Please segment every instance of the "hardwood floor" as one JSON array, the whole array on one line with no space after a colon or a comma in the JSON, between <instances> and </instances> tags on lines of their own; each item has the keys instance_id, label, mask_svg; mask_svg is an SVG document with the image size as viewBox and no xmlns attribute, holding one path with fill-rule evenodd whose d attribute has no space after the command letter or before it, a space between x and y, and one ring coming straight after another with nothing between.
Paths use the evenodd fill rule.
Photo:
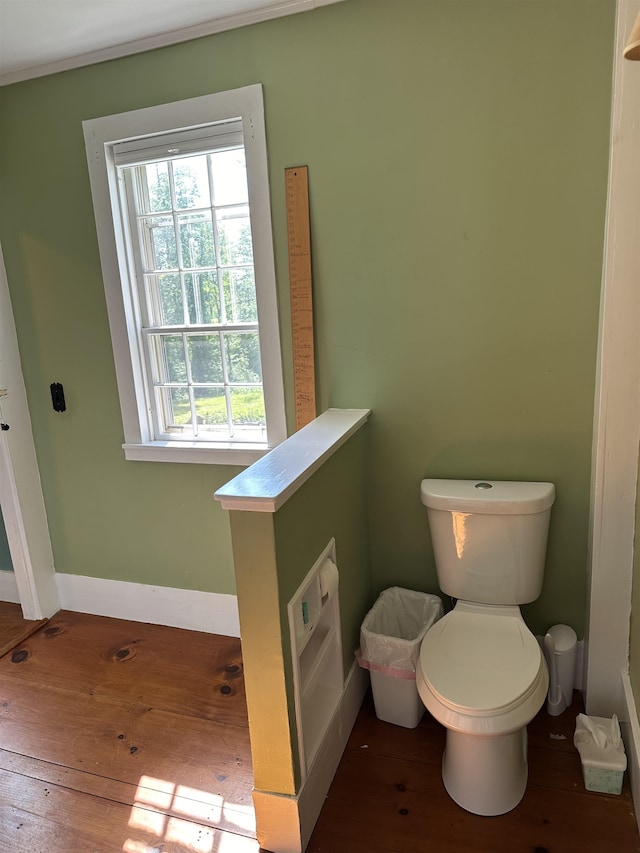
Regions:
<instances>
[{"instance_id":1,"label":"hardwood floor","mask_svg":"<svg viewBox=\"0 0 640 853\"><path fill-rule=\"evenodd\" d=\"M240 643L235 639L62 611L0 659L0 853L258 853L251 796L252 776ZM530 779L523 803L507 815L488 819L467 814L446 796L439 773L445 732L427 714L417 729L409 730L377 721L370 696L366 699L309 845L308 853L572 853L632 853L640 848L628 781L620 797L589 793L583 788L579 758L571 742L579 701L560 717L551 718L543 711L530 726Z\"/></svg>"},{"instance_id":2,"label":"hardwood floor","mask_svg":"<svg viewBox=\"0 0 640 853\"><path fill-rule=\"evenodd\" d=\"M257 853L251 792L253 781L239 640L199 633L63 612L0 660L0 850L4 853L169 853Z\"/></svg>"},{"instance_id":3,"label":"hardwood floor","mask_svg":"<svg viewBox=\"0 0 640 853\"><path fill-rule=\"evenodd\" d=\"M0 601L0 658L48 622L48 619L30 621L23 619L22 610L19 604Z\"/></svg>"},{"instance_id":4,"label":"hardwood floor","mask_svg":"<svg viewBox=\"0 0 640 853\"><path fill-rule=\"evenodd\" d=\"M460 853L629 853L640 850L640 844L627 777L620 797L587 792L583 786L580 759L572 743L576 714L583 709L577 693L573 705L558 717L550 717L543 709L529 727L529 782L523 801L510 813L497 817L481 817L467 813L453 802L446 793L441 778L441 761L446 733L427 713L415 730L404 729L377 721L371 697L365 700L306 853Z\"/></svg>"}]
</instances>

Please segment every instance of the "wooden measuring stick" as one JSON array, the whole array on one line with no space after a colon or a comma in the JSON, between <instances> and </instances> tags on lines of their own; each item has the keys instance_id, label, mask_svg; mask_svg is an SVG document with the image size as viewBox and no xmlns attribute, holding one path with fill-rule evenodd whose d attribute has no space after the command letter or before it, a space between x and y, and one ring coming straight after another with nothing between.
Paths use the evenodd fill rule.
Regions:
<instances>
[{"instance_id":1,"label":"wooden measuring stick","mask_svg":"<svg viewBox=\"0 0 640 853\"><path fill-rule=\"evenodd\" d=\"M308 168L304 166L285 168L286 206L288 241L294 384L295 420L297 430L316 418L314 342L312 287L308 176Z\"/></svg>"}]
</instances>

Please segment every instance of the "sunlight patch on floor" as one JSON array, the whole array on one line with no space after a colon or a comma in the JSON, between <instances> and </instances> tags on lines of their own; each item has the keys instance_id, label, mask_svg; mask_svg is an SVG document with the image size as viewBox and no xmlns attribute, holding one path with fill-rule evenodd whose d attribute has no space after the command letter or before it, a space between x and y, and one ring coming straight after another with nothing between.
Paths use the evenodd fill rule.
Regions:
<instances>
[{"instance_id":1,"label":"sunlight patch on floor","mask_svg":"<svg viewBox=\"0 0 640 853\"><path fill-rule=\"evenodd\" d=\"M217 845L212 853L259 853L259 847L258 840L226 833L219 836Z\"/></svg>"},{"instance_id":2,"label":"sunlight patch on floor","mask_svg":"<svg viewBox=\"0 0 640 853\"><path fill-rule=\"evenodd\" d=\"M122 848L123 853L156 853L162 849L163 843L171 844L172 848L187 853L258 853L259 846L255 838L235 834L233 828L227 828L227 824L232 823L242 832L255 833L255 815L253 807L227 802L219 795L147 776L141 776L129 820L129 827L143 836L155 836L153 841L128 838ZM222 829L217 826L222 820L225 824ZM215 825L210 827L202 824L210 823Z\"/></svg>"}]
</instances>

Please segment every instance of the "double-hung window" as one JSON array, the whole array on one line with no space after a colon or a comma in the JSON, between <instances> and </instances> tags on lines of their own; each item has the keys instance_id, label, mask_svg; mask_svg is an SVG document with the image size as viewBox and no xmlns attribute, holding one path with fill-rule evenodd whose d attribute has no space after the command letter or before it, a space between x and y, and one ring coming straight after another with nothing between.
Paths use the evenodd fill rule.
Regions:
<instances>
[{"instance_id":1,"label":"double-hung window","mask_svg":"<svg viewBox=\"0 0 640 853\"><path fill-rule=\"evenodd\" d=\"M286 437L261 86L251 87L85 122L84 128L125 436L126 458L246 464Z\"/></svg>"}]
</instances>

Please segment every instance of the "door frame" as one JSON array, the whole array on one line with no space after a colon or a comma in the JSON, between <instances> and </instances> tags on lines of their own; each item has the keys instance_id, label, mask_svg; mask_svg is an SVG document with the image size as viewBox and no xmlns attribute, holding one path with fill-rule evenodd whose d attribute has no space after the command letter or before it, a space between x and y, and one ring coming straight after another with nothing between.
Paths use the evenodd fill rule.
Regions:
<instances>
[{"instance_id":1,"label":"door frame","mask_svg":"<svg viewBox=\"0 0 640 853\"><path fill-rule=\"evenodd\" d=\"M632 584L633 580L639 446L640 442L640 338L638 334L640 261L637 247L640 239L640 123L637 116L640 105L640 64L623 59L623 49L640 8L640 0L617 0L608 197L600 323L592 470L589 566L589 596L587 626L586 709L588 714L611 717L615 712L621 720L627 719L621 674L628 674Z\"/></svg>"},{"instance_id":2,"label":"door frame","mask_svg":"<svg viewBox=\"0 0 640 853\"><path fill-rule=\"evenodd\" d=\"M0 420L9 425L9 430L0 430L0 503L20 602L24 618L32 620L49 617L59 609L59 599L56 586L53 556L21 364L13 313L2 251L0 245L0 390L7 393L0 396Z\"/></svg>"}]
</instances>

